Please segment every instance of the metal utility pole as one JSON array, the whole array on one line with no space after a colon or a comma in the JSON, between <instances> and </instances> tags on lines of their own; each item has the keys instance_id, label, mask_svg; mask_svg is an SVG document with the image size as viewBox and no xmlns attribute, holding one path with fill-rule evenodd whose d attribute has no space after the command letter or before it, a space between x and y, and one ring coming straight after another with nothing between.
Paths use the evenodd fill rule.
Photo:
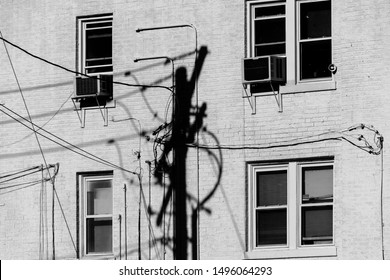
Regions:
<instances>
[{"instance_id":1,"label":"metal utility pole","mask_svg":"<svg viewBox=\"0 0 390 280\"><path fill-rule=\"evenodd\" d=\"M121 261L121 254L122 254L121 250L122 246L121 239L122 221L122 217L119 213L118 221L119 219L119 257Z\"/></svg>"},{"instance_id":2,"label":"metal utility pole","mask_svg":"<svg viewBox=\"0 0 390 280\"><path fill-rule=\"evenodd\" d=\"M126 184L124 184L124 212L125 212L124 216L125 222L124 220L125 234L125 260L127 260L127 197L126 199L127 195L126 196L127 189Z\"/></svg>"},{"instance_id":3,"label":"metal utility pole","mask_svg":"<svg viewBox=\"0 0 390 280\"><path fill-rule=\"evenodd\" d=\"M137 175L139 176L139 182L140 186L139 193L138 217L138 259L141 260L141 206L142 194L142 190L141 175Z\"/></svg>"}]
</instances>

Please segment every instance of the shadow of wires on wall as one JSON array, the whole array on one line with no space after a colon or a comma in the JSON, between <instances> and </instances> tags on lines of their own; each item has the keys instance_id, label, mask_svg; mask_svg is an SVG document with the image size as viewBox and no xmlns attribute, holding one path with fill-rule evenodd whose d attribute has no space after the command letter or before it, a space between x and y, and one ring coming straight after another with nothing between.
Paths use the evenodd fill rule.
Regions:
<instances>
[{"instance_id":1,"label":"shadow of wires on wall","mask_svg":"<svg viewBox=\"0 0 390 280\"><path fill-rule=\"evenodd\" d=\"M208 195L204 198L200 200L196 196L189 194L186 175L188 167L187 164L188 144L196 143L197 136L202 128L206 114L207 106L205 102L196 108L195 95L197 79L201 72L208 51L206 46L202 46L199 51L193 72L189 77L185 67L181 67L176 70L175 79L175 100L173 120L171 124L167 125L161 129L167 129L170 136L165 141L165 135L157 139L163 143L161 155L156 159L156 166L154 174L156 180L159 185L163 186L165 182L165 173L169 179L169 184L159 212L157 214L157 225L162 226L165 214L169 212L168 205L173 202L173 213L169 213L173 216L173 225L174 225L172 242L174 258L180 260L184 260L189 259L188 248L190 243L192 247L192 259L197 259L197 243L198 211L204 210L211 214L211 210L205 207L206 202L212 197L219 184L222 172L221 155L218 160L219 168L219 173L216 183ZM188 222L192 225L190 234L187 227ZM187 221L190 216L192 221ZM169 162L170 154L172 162ZM188 209L193 213L187 213ZM196 172L195 168L191 171Z\"/></svg>"}]
</instances>

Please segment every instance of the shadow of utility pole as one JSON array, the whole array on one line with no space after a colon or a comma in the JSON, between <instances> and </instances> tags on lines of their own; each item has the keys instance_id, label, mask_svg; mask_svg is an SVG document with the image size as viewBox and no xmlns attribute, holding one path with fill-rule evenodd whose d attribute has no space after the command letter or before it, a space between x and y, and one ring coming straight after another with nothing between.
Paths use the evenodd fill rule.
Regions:
<instances>
[{"instance_id":1,"label":"shadow of utility pole","mask_svg":"<svg viewBox=\"0 0 390 280\"><path fill-rule=\"evenodd\" d=\"M194 249L197 241L196 234L196 229L192 231L192 238L189 237L187 226L187 202L188 198L187 189L187 180L186 175L187 163L188 143L193 143L199 130L203 125L203 119L205 116L206 104L203 104L199 109L192 105L192 100L194 95L196 84L196 80L199 76L208 51L206 46L202 46L199 51L193 72L190 78L187 80L187 69L183 67L178 68L175 75L176 79L175 98L175 111L173 116L172 133L171 138L165 143L163 152L156 165L155 177L161 185L163 173L167 173L170 180L170 184L157 218L157 225L161 225L163 216L167 208L169 201L173 199L174 207L173 211L174 223L173 251L175 259L182 260L188 259L188 243L191 239ZM171 166L167 161L167 155L173 151L173 162ZM191 123L191 116L195 117Z\"/></svg>"}]
</instances>

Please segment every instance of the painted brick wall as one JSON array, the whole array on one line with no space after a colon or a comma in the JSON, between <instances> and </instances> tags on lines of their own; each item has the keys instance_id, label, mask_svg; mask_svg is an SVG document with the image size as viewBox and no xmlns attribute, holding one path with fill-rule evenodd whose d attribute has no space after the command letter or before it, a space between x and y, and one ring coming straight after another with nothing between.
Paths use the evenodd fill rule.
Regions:
<instances>
[{"instance_id":1,"label":"painted brick wall","mask_svg":"<svg viewBox=\"0 0 390 280\"><path fill-rule=\"evenodd\" d=\"M161 85L171 87L170 65L159 61L133 63L135 57L160 56L181 57L175 60L175 68L186 67L188 78L193 73L195 38L192 28L135 33L136 28L164 25L191 23L198 29L198 46L207 47L208 52L199 79L199 105L205 104L207 108L203 123L206 128L199 133L199 142L211 145L267 145L293 139L309 137L333 130L337 131L358 123L373 124L385 137L384 171L385 247L387 258L390 239L388 223L390 195L386 183L389 173L390 158L385 155L390 128L388 122L390 55L389 17L390 5L387 0L363 1L333 0L333 62L339 67L335 77L337 90L302 92L283 95L283 112L279 113L273 96L256 97L256 114L252 114L248 98L243 98L240 59L245 56L245 1L204 0L200 1L122 1L111 1L23 1L2 4L0 29L4 37L34 54L73 70L76 64L76 16L109 13L114 13L113 33L114 79L119 82L149 84L162 80ZM335 165L334 233L338 259L381 259L380 194L381 172L381 156L369 155L346 142L326 141L290 147L259 150L199 150L199 196L204 205L200 212L199 249L201 259L242 259L247 247L247 162L333 156ZM88 111L85 128L81 128L70 97L73 92L73 74L40 61L8 45L8 49L33 121L58 136L98 156L132 171L139 171L137 158L133 153L139 149L138 121L110 122L105 128L99 111ZM40 202L40 185L9 193L0 192L0 229L0 259L38 259L40 244L44 249L44 257L52 258L51 211L52 185L46 184L46 209ZM82 157L40 137L47 163L61 163L55 186L63 211L56 200L54 214L56 259L74 259L76 255L64 218L63 212L75 243L77 239L76 172L112 170L111 168ZM116 108L108 111L115 119L134 118L139 120L147 135L171 117L170 91L162 89L149 89L143 92L139 88L114 85ZM41 165L43 161L32 132L0 112L0 173ZM139 183L137 177L114 170L114 257L119 258L119 228L118 215L124 215L123 184L128 186L128 238L129 258L137 260ZM23 116L27 115L3 46L0 52L0 102ZM187 214L196 208L197 188L197 153L190 147L187 158L188 205ZM142 181L147 201L149 192L148 167L144 160L153 160L152 143L141 138L141 153ZM160 211L164 189L152 179L152 212ZM148 258L148 225L142 208L142 258ZM163 236L163 226L156 226L154 213L152 219L154 235L160 240ZM166 228L172 238L173 221L166 215ZM164 255L161 241L151 258ZM25 180L39 180L41 174L37 173ZM166 259L172 258L172 252L167 245ZM189 243L188 254L191 259L193 249ZM192 232L188 216L189 238ZM44 234L39 230L44 221ZM124 233L122 223L122 247Z\"/></svg>"}]
</instances>

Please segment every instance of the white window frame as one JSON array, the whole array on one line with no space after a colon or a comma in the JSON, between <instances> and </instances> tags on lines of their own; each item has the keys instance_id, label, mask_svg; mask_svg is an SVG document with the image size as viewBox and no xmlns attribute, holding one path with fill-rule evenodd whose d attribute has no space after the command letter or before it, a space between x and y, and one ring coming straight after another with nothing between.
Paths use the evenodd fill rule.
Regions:
<instances>
[{"instance_id":1,"label":"white window frame","mask_svg":"<svg viewBox=\"0 0 390 280\"><path fill-rule=\"evenodd\" d=\"M333 206L333 228L332 243L328 244L301 245L301 228L302 224L301 211L302 183L302 168L307 167L311 167L332 166L334 171L334 165L333 160L327 160L325 161L294 161L282 164L266 164L252 163L248 165L248 226L248 249L244 254L244 258L249 259L295 258L304 257L314 257L337 256L337 253L334 241L335 237L334 230L334 195L332 204ZM287 245L274 245L256 246L256 177L257 172L277 171L279 170L287 170ZM334 175L333 177L333 195L334 193Z\"/></svg>"},{"instance_id":2,"label":"white window frame","mask_svg":"<svg viewBox=\"0 0 390 280\"><path fill-rule=\"evenodd\" d=\"M78 72L89 75L94 76L100 74L112 74L114 71L104 71L88 74L86 68L87 68L86 63L86 36L85 34L87 29L90 30L93 28L87 28L86 24L100 23L104 23L111 22L111 32L113 36L113 15L105 15L103 16L95 16L81 17L77 19L78 31L78 60L77 62ZM100 67L113 67L113 63L108 64L97 66ZM92 29L103 29L108 27L98 27ZM112 47L112 53L113 51L113 45ZM110 58L113 59L113 57Z\"/></svg>"},{"instance_id":3,"label":"white window frame","mask_svg":"<svg viewBox=\"0 0 390 280\"><path fill-rule=\"evenodd\" d=\"M302 170L307 167L327 167L332 166L333 173L334 175L334 164L331 162L321 162L317 163L297 163L297 180L298 178L297 191L298 197L297 204L299 215L298 238L299 236L298 246L307 247L326 246L330 246L334 245L334 223L333 221L332 234L332 243L328 244L316 245L305 245L301 244L302 240L302 209L305 207L311 207L332 206L332 215L334 212L334 179L333 182L333 188L332 192L333 194L333 198L332 202L313 203L305 204L302 203L302 195L303 181Z\"/></svg>"},{"instance_id":4,"label":"white window frame","mask_svg":"<svg viewBox=\"0 0 390 280\"><path fill-rule=\"evenodd\" d=\"M297 30L296 43L296 77L297 83L308 83L312 82L331 81L334 79L332 74L328 77L308 79L300 79L301 73L301 61L300 46L301 42L310 42L326 40L331 40L331 64L333 60L333 47L332 42L333 44L332 33L332 16L331 17L331 36L322 38L306 39L302 40L301 37L300 14L301 8L300 8L302 3L326 2L331 2L332 7L332 0L297 0L296 3L296 14L295 12Z\"/></svg>"},{"instance_id":5,"label":"white window frame","mask_svg":"<svg viewBox=\"0 0 390 280\"><path fill-rule=\"evenodd\" d=\"M252 20L252 15L255 7L264 5L268 6L274 4L285 3L286 7L285 17L286 27L286 38L286 85L280 86L280 93L284 94L286 93L305 92L331 90L336 90L336 84L335 77L333 74L328 78L308 79L300 80L299 39L298 34L300 29L299 24L298 6L301 2L305 2L328 1L326 0L251 0L246 2L246 35L247 41L246 56L250 57L254 56L254 20ZM330 37L332 46L331 51L331 56L333 60L333 38ZM332 17L331 30L332 28L331 34L333 34L333 13L331 10ZM264 95L264 93L259 93L256 95Z\"/></svg>"},{"instance_id":6,"label":"white window frame","mask_svg":"<svg viewBox=\"0 0 390 280\"><path fill-rule=\"evenodd\" d=\"M287 201L286 205L275 206L267 207L257 207L256 204L257 191L256 184L256 176L258 172L281 171L286 171L288 177L288 165L278 165L274 166L268 166L256 167L252 175L252 182L253 184L251 201L252 199L252 207L254 211L252 213L251 223L254 225L256 224L256 210L264 210L268 208L271 209L286 209L286 213L287 217L286 219L287 223L287 245L270 245L260 246L256 248L279 248L288 247L289 241L288 227L289 215L289 197L290 195L288 191L289 189L288 183L289 181L287 178ZM252 245L254 249L256 242L256 226L252 226Z\"/></svg>"},{"instance_id":7,"label":"white window frame","mask_svg":"<svg viewBox=\"0 0 390 280\"><path fill-rule=\"evenodd\" d=\"M79 186L80 184L79 195L80 199L79 206L79 213L80 229L79 233L80 237L80 247L81 257L89 257L110 256L114 254L114 220L113 207L114 203L113 194L111 198L112 204L111 214L89 215L87 213L87 202L86 187L88 181L98 181L107 180L111 181L112 195L113 193L113 175L79 175ZM112 222L112 227L111 231L112 241L111 251L98 253L87 253L87 218L111 218Z\"/></svg>"}]
</instances>

